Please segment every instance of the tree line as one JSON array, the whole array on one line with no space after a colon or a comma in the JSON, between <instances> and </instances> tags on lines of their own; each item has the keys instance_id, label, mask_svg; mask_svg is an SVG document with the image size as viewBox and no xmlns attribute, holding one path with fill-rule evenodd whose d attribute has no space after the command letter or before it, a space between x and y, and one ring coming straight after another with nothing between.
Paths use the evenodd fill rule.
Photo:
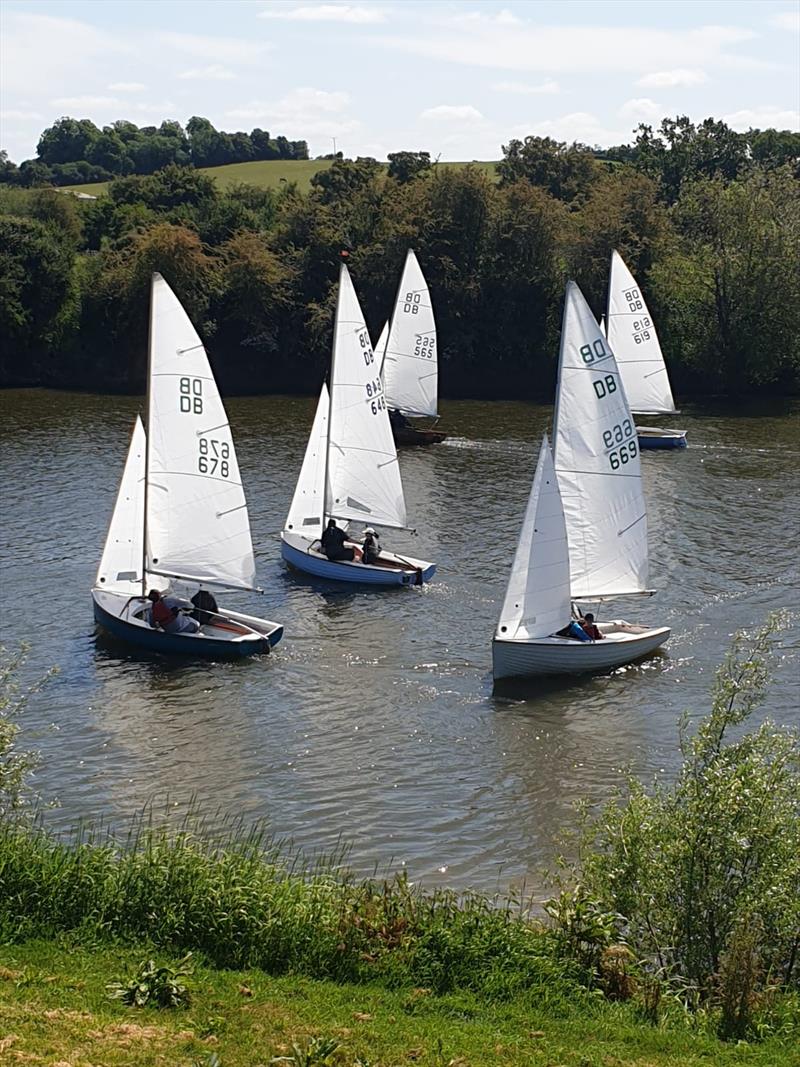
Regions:
<instances>
[{"instance_id":1,"label":"tree line","mask_svg":"<svg viewBox=\"0 0 800 1067\"><path fill-rule=\"evenodd\" d=\"M627 159L600 157L590 148L533 137L504 146L496 181L483 166L437 167L424 152L394 152L387 168L370 158L338 159L314 176L307 195L290 182L275 191L242 184L222 191L207 174L173 163L151 175L119 177L96 201L80 201L51 189L0 189L0 329L6 342L0 359L0 383L139 392L144 389L149 279L155 269L163 274L183 301L205 340L223 390L230 392L317 391L328 366L340 251L344 249L374 338L390 312L406 249L415 247L432 292L439 331L441 389L446 396L550 398L553 392L564 280L578 281L598 317L604 310L610 253L617 247L644 289L678 394L796 392L800 383L800 136L771 130L757 136L774 149L758 154L722 123L692 123L666 119L658 131L642 126Z\"/></svg>"},{"instance_id":2,"label":"tree line","mask_svg":"<svg viewBox=\"0 0 800 1067\"><path fill-rule=\"evenodd\" d=\"M0 153L0 182L28 187L50 184L59 186L104 181L132 174L151 174L169 165L204 167L261 160L308 159L308 147L306 141L291 141L283 136L271 137L269 132L256 128L249 133L218 131L208 119L194 116L187 122L185 130L178 121L167 120L156 126L139 127L127 120L120 120L100 129L91 120L63 117L43 131L38 143L36 157L22 162L19 167L8 159L7 152Z\"/></svg>"}]
</instances>

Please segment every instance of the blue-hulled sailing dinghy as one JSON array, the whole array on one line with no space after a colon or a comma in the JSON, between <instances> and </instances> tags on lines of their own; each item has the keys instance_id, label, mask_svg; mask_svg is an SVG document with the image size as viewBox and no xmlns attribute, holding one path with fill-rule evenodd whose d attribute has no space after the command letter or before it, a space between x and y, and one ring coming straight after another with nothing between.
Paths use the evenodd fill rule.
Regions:
<instances>
[{"instance_id":1,"label":"blue-hulled sailing dinghy","mask_svg":"<svg viewBox=\"0 0 800 1067\"><path fill-rule=\"evenodd\" d=\"M282 558L292 567L319 578L373 586L420 585L434 576L435 564L382 549L376 563L329 560L321 548L320 537L330 518L351 532L353 523L388 529L408 529L402 482L378 365L347 267L341 265L329 390L323 385L302 467L281 540ZM359 546L359 538L353 533L352 546Z\"/></svg>"},{"instance_id":2,"label":"blue-hulled sailing dinghy","mask_svg":"<svg viewBox=\"0 0 800 1067\"><path fill-rule=\"evenodd\" d=\"M268 651L282 637L282 625L221 607L200 616L202 624L197 632L168 633L150 626L149 588L164 589L174 582L188 596L199 590L254 590L255 568L247 507L229 424L204 348L190 320L164 279L156 273L152 283L146 431L141 419L137 417L104 550L92 594L95 619L111 636L152 651L208 657L245 656Z\"/></svg>"}]
</instances>

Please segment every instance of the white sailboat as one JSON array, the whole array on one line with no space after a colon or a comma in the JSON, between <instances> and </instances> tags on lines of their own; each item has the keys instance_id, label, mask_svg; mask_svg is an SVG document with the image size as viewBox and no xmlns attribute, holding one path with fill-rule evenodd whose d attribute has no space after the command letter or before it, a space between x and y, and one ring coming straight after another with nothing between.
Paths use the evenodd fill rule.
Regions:
<instances>
[{"instance_id":1,"label":"white sailboat","mask_svg":"<svg viewBox=\"0 0 800 1067\"><path fill-rule=\"evenodd\" d=\"M384 326L376 351L381 368L386 399L396 443L403 444L431 444L445 440L446 434L431 427L414 426L407 420L428 417L438 420L438 356L436 327L430 292L415 253L409 249L401 277L391 318Z\"/></svg>"},{"instance_id":2,"label":"white sailboat","mask_svg":"<svg viewBox=\"0 0 800 1067\"><path fill-rule=\"evenodd\" d=\"M632 412L645 415L673 414L677 412L663 355L653 321L639 286L618 252L613 250L609 278L606 334L621 373ZM686 448L686 431L637 426L640 447L645 448Z\"/></svg>"},{"instance_id":3,"label":"white sailboat","mask_svg":"<svg viewBox=\"0 0 800 1067\"><path fill-rule=\"evenodd\" d=\"M436 568L433 564L383 550L376 563L366 564L357 559L332 561L323 553L320 538L330 518L346 527L351 523L391 529L407 529L406 509L395 445L393 440L379 367L347 267L341 264L329 391L323 386L296 489L281 537L283 559L291 566L321 578L372 585L413 585L430 580ZM359 542L353 539L350 546L358 549Z\"/></svg>"},{"instance_id":4,"label":"white sailboat","mask_svg":"<svg viewBox=\"0 0 800 1067\"><path fill-rule=\"evenodd\" d=\"M148 371L147 430L137 417L113 515L92 594L96 621L115 636L155 650L209 656L226 655L243 656L267 650L281 638L283 629L279 624L222 608L207 616L197 632L168 633L151 627L147 590L176 582L187 589L254 589L255 567L246 502L230 428L202 342L181 305L163 278L156 273L152 279Z\"/></svg>"},{"instance_id":5,"label":"white sailboat","mask_svg":"<svg viewBox=\"0 0 800 1067\"><path fill-rule=\"evenodd\" d=\"M546 674L572 674L613 668L640 658L665 643L671 631L665 627L649 628L617 620L598 624L604 639L581 641L557 635L570 621L570 604L576 600L603 600L646 593L648 561L646 514L635 429L613 354L578 287L571 281L567 286L562 331L554 427L554 455L546 438L543 442L503 606L493 642L493 670L495 679Z\"/></svg>"}]
</instances>

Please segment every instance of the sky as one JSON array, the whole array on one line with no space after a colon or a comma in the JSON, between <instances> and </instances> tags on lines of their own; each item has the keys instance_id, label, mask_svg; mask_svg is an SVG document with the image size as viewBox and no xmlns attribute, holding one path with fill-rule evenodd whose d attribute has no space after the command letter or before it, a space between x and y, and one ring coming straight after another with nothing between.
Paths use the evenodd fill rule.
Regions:
<instances>
[{"instance_id":1,"label":"sky","mask_svg":"<svg viewBox=\"0 0 800 1067\"><path fill-rule=\"evenodd\" d=\"M663 116L719 117L740 131L755 126L800 129L800 0L427 0L16 0L1 0L0 11L0 144L16 162L34 156L40 132L62 115L92 119L99 127L122 117L144 126L200 114L225 131L261 129L308 141L312 156L338 149L348 156L369 155L382 159L397 149L426 150L444 160L497 159L502 143L531 134L606 146L630 141L638 122L658 123Z\"/></svg>"}]
</instances>

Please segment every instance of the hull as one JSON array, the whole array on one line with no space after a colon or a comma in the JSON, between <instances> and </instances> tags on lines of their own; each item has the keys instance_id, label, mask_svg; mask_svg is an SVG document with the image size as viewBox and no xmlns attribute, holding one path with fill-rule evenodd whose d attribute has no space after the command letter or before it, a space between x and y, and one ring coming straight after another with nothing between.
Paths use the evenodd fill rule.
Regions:
<instances>
[{"instance_id":1,"label":"hull","mask_svg":"<svg viewBox=\"0 0 800 1067\"><path fill-rule=\"evenodd\" d=\"M419 429L412 427L396 428L391 428L396 446L426 446L442 442L448 437L444 431L439 431L431 429Z\"/></svg>"},{"instance_id":2,"label":"hull","mask_svg":"<svg viewBox=\"0 0 800 1067\"><path fill-rule=\"evenodd\" d=\"M636 426L639 450L674 449L682 449L687 447L687 431Z\"/></svg>"},{"instance_id":3,"label":"hull","mask_svg":"<svg viewBox=\"0 0 800 1067\"><path fill-rule=\"evenodd\" d=\"M195 634L170 634L155 629L137 619L125 617L128 598L100 591L92 590L94 617L98 624L113 637L149 651L165 654L207 658L238 658L267 653L283 637L283 626L224 609L226 618L260 632L240 639L214 637L213 633L218 627L209 627L209 633Z\"/></svg>"},{"instance_id":4,"label":"hull","mask_svg":"<svg viewBox=\"0 0 800 1067\"><path fill-rule=\"evenodd\" d=\"M492 646L494 679L532 677L546 675L567 675L605 671L630 663L654 651L667 641L670 635L670 628L663 627L639 633L627 635L610 635L603 641L581 642L555 637L549 637L530 641L494 639Z\"/></svg>"},{"instance_id":5,"label":"hull","mask_svg":"<svg viewBox=\"0 0 800 1067\"><path fill-rule=\"evenodd\" d=\"M289 566L319 578L354 584L384 587L421 585L430 580L435 572L435 565L424 561L402 557L409 564L400 568L392 568L353 562L336 562L328 560L324 555L312 549L311 543L284 531L281 536L281 553L284 560ZM399 558L383 551L382 556L390 560Z\"/></svg>"}]
</instances>

